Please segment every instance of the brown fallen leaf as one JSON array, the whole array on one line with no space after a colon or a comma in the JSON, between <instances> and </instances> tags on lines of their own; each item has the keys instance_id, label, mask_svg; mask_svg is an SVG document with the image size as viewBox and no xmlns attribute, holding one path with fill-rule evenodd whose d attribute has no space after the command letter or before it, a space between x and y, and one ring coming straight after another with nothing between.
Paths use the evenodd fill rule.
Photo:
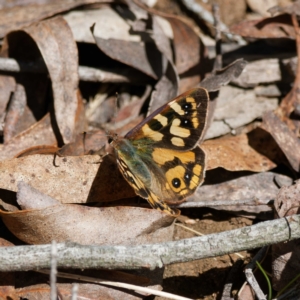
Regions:
<instances>
[{"instance_id":1,"label":"brown fallen leaf","mask_svg":"<svg viewBox=\"0 0 300 300\"><path fill-rule=\"evenodd\" d=\"M39 209L48 207L56 205L60 205L60 202L55 199L48 196L31 187L31 186L22 181L18 183L17 203L20 206L22 210Z\"/></svg>"},{"instance_id":2,"label":"brown fallen leaf","mask_svg":"<svg viewBox=\"0 0 300 300\"><path fill-rule=\"evenodd\" d=\"M280 38L291 38L295 39L296 35L291 20L291 16L287 14L282 14L284 15L279 15L274 17L266 18L258 20L244 21L230 27L230 31L235 34L241 35L243 37L264 39L271 38L279 39Z\"/></svg>"},{"instance_id":3,"label":"brown fallen leaf","mask_svg":"<svg viewBox=\"0 0 300 300\"><path fill-rule=\"evenodd\" d=\"M8 212L0 211L0 215L4 223L11 232L22 241L29 244L47 244L54 240L58 242L70 241L86 245L132 245L165 242L172 240L174 225L174 217L152 209L148 209L133 207L92 207L70 204L62 204L39 209L35 209L22 211ZM126 231L122 229L126 223Z\"/></svg>"},{"instance_id":4,"label":"brown fallen leaf","mask_svg":"<svg viewBox=\"0 0 300 300\"><path fill-rule=\"evenodd\" d=\"M107 202L134 197L136 197L136 195L132 188L126 181L120 172L115 159L112 155L106 155L102 160L101 164L97 173L93 181L87 200L87 202Z\"/></svg>"},{"instance_id":5,"label":"brown fallen leaf","mask_svg":"<svg viewBox=\"0 0 300 300\"><path fill-rule=\"evenodd\" d=\"M51 155L52 154L57 154L57 153L60 148L56 147L58 146L45 145L42 145L38 146L34 146L26 149L20 152L16 155L13 157L17 158L26 156L30 155L43 154Z\"/></svg>"},{"instance_id":6,"label":"brown fallen leaf","mask_svg":"<svg viewBox=\"0 0 300 300\"><path fill-rule=\"evenodd\" d=\"M191 26L187 24L183 18L150 8L140 2L135 0L134 3L154 17L158 16L162 18L170 24L173 34L172 38L175 60L176 69L180 77L178 93L182 93L189 89L194 87L203 79L205 74L210 71L212 67L208 57L208 53L206 48L199 37L195 32Z\"/></svg>"},{"instance_id":7,"label":"brown fallen leaf","mask_svg":"<svg viewBox=\"0 0 300 300\"><path fill-rule=\"evenodd\" d=\"M200 62L205 66L205 62L204 58L207 55L205 46L204 45L199 37L191 27L180 17L162 12L148 7L139 1L134 0L133 2L141 8L145 10L151 14L156 15L162 17L167 20L170 24L172 28L174 37L173 41L174 45L175 59L175 64L179 74L182 74L195 68L196 69ZM202 75L206 73L202 70ZM199 75L199 68L197 71Z\"/></svg>"},{"instance_id":8,"label":"brown fallen leaf","mask_svg":"<svg viewBox=\"0 0 300 300\"><path fill-rule=\"evenodd\" d=\"M0 96L0 121L3 122L4 122L5 114L11 95L11 93L15 90L16 84L15 79L14 81L13 77L0 75L0 87L1 91Z\"/></svg>"},{"instance_id":9,"label":"brown fallen leaf","mask_svg":"<svg viewBox=\"0 0 300 300\"><path fill-rule=\"evenodd\" d=\"M293 169L297 172L299 172L300 164L300 144L299 140L295 134L289 129L287 125L283 122L272 112L267 112L263 117L263 128L270 133L282 151L285 155Z\"/></svg>"},{"instance_id":10,"label":"brown fallen leaf","mask_svg":"<svg viewBox=\"0 0 300 300\"><path fill-rule=\"evenodd\" d=\"M21 30L10 32L4 39L2 50L2 55L12 57L26 61L32 62L41 60L42 54L52 81L56 122L61 134L62 138L67 142L72 140L74 134L78 131L82 131L84 124L81 120L84 115L82 100L78 88L78 62L77 47L72 36L71 32L66 23L60 16L56 18L32 25ZM13 136L43 117L49 106L46 100L46 92L48 87L49 81L46 74L25 74L21 73L16 75L18 83L17 88L15 92L8 112L4 129L5 139L6 143Z\"/></svg>"},{"instance_id":11,"label":"brown fallen leaf","mask_svg":"<svg viewBox=\"0 0 300 300\"><path fill-rule=\"evenodd\" d=\"M12 158L16 156L24 154L24 151L28 151L34 147L41 147L47 145L47 147L57 147L57 141L51 126L50 114L46 114L44 118L37 122L27 129L9 140L2 148L0 155L0 161L4 161L4 160ZM41 151L41 148L38 149Z\"/></svg>"},{"instance_id":12,"label":"brown fallen leaf","mask_svg":"<svg viewBox=\"0 0 300 300\"><path fill-rule=\"evenodd\" d=\"M34 124L36 120L33 114L27 105L26 101L27 101L24 87L20 84L17 84L11 100L5 120L4 128L3 132L5 145L9 142L9 140L29 127Z\"/></svg>"},{"instance_id":13,"label":"brown fallen leaf","mask_svg":"<svg viewBox=\"0 0 300 300\"><path fill-rule=\"evenodd\" d=\"M65 145L60 149L56 152L60 156L77 156L84 155L97 152L103 148L107 142L107 137L106 133L102 130L97 130L97 131L82 133L78 134L75 138L75 141L71 143Z\"/></svg>"},{"instance_id":14,"label":"brown fallen leaf","mask_svg":"<svg viewBox=\"0 0 300 300\"><path fill-rule=\"evenodd\" d=\"M52 88L54 100L55 116L60 133L65 142L70 142L74 138L76 126L76 122L82 112L81 108L82 104L80 103L82 100L77 90L79 78L78 75L78 57L77 48L70 29L62 17L55 18L40 22L23 29L36 43L42 55L48 70L52 83ZM10 33L16 39L22 31Z\"/></svg>"},{"instance_id":15,"label":"brown fallen leaf","mask_svg":"<svg viewBox=\"0 0 300 300\"><path fill-rule=\"evenodd\" d=\"M153 39L157 47L161 52L164 56L163 59L167 60L166 66L161 77L155 86L151 96L151 98L147 115L149 115L161 106L178 95L179 91L179 79L178 72L173 62L172 51L170 43L168 38L165 33L162 29L158 17L154 15L152 18L153 22Z\"/></svg>"},{"instance_id":16,"label":"brown fallen leaf","mask_svg":"<svg viewBox=\"0 0 300 300\"><path fill-rule=\"evenodd\" d=\"M10 31L13 30L19 29L20 27L27 26L32 23L52 16L57 14L85 4L95 3L110 2L114 2L111 0L78 0L74 1L70 0L62 1L42 1L42 4L28 2L21 5L11 5L11 2L7 3L5 7L0 10L0 36L2 37Z\"/></svg>"},{"instance_id":17,"label":"brown fallen leaf","mask_svg":"<svg viewBox=\"0 0 300 300\"><path fill-rule=\"evenodd\" d=\"M232 171L239 171L246 170L256 172L262 172L270 170L276 167L276 164L272 161L266 156L258 152L250 146L249 138L247 134L242 134L237 136L222 138L214 140L208 140L202 143L201 147L207 155L207 170L213 169L219 167Z\"/></svg>"},{"instance_id":18,"label":"brown fallen leaf","mask_svg":"<svg viewBox=\"0 0 300 300\"><path fill-rule=\"evenodd\" d=\"M298 137L300 125L297 119L297 115L299 115L300 95L298 87L300 83L300 65L299 61L300 53L300 30L298 21L294 13L291 17L296 35L296 39L297 55L298 59L295 79L292 88L288 94L284 98L281 102L279 107L276 109L276 113L280 118L281 120L285 122L292 131L295 132Z\"/></svg>"},{"instance_id":19,"label":"brown fallen leaf","mask_svg":"<svg viewBox=\"0 0 300 300\"><path fill-rule=\"evenodd\" d=\"M46 194L62 203L85 203L95 176L99 167L99 159L91 156L73 157L56 157L55 160L53 155L33 155L2 161L0 163L0 176L1 178L0 189L12 191L17 191L17 182L23 181L41 192Z\"/></svg>"},{"instance_id":20,"label":"brown fallen leaf","mask_svg":"<svg viewBox=\"0 0 300 300\"><path fill-rule=\"evenodd\" d=\"M192 204L195 203L194 207L198 207L197 202L202 202L203 206L221 210L232 211L254 215L272 211L272 205L270 204L277 196L279 189L276 182L280 181L288 184L292 184L292 179L289 177L271 172L254 173L246 172L230 172L220 168L217 168L206 172L205 183L200 187L198 189L195 194L191 196L187 199L188 205L187 207L193 207ZM231 203L229 202L235 201L235 205L226 205L226 202ZM225 205L214 205L220 201L222 201Z\"/></svg>"},{"instance_id":21,"label":"brown fallen leaf","mask_svg":"<svg viewBox=\"0 0 300 300\"><path fill-rule=\"evenodd\" d=\"M159 77L161 73L161 65L159 62L161 58L159 51L155 48L154 44L141 42L132 42L123 40L111 39L105 39L94 35L95 41L100 50L113 59L123 63L136 69L142 72L155 79ZM94 26L98 26L95 24L91 29L93 34L94 34Z\"/></svg>"}]
</instances>

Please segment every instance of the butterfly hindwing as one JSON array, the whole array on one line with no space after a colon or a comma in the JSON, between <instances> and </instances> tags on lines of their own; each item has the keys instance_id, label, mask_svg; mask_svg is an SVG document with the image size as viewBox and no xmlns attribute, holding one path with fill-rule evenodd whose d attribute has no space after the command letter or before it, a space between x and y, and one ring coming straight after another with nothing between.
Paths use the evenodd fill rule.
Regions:
<instances>
[{"instance_id":1,"label":"butterfly hindwing","mask_svg":"<svg viewBox=\"0 0 300 300\"><path fill-rule=\"evenodd\" d=\"M147 138L153 141L155 147L173 149L183 151L194 148L203 135L206 122L209 97L207 90L200 88L196 88L181 95L160 108L147 117L145 120L128 133L125 137L135 142L138 142L138 140Z\"/></svg>"},{"instance_id":2,"label":"butterfly hindwing","mask_svg":"<svg viewBox=\"0 0 300 300\"><path fill-rule=\"evenodd\" d=\"M161 200L152 192L148 189L139 177L135 176L133 172L129 169L127 164L122 160L117 158L117 162L120 169L123 175L126 180L132 187L135 190L136 194L145 199L146 199L153 208L158 210L163 211L169 214L175 214L175 212L165 203Z\"/></svg>"},{"instance_id":3,"label":"butterfly hindwing","mask_svg":"<svg viewBox=\"0 0 300 300\"><path fill-rule=\"evenodd\" d=\"M178 204L187 197L194 193L198 186L203 182L205 169L205 155L202 149L201 150L198 146L193 149L185 152L181 152L174 150L159 148L154 149L152 156L153 160L161 171L154 172L157 174L163 174L165 180L160 179L160 182L163 182L164 186L160 186L158 190L154 192L169 203Z\"/></svg>"}]
</instances>

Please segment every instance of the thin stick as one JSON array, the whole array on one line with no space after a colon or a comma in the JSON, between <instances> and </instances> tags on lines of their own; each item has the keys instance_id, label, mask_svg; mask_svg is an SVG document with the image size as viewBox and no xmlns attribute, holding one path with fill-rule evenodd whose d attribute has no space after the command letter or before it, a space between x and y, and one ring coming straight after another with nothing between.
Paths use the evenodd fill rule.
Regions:
<instances>
[{"instance_id":1,"label":"thin stick","mask_svg":"<svg viewBox=\"0 0 300 300\"><path fill-rule=\"evenodd\" d=\"M114 287L123 288L137 292L145 293L163 297L170 299L179 300L192 300L192 299L180 296L165 292L156 290L150 288L138 286L136 285L119 282L116 282L101 280L91 277L74 274L67 273L63 272L58 272L57 276L61 278L65 278L72 279L78 281L90 282L105 285ZM39 270L39 272L44 274L48 274L48 271L44 270Z\"/></svg>"},{"instance_id":2,"label":"thin stick","mask_svg":"<svg viewBox=\"0 0 300 300\"><path fill-rule=\"evenodd\" d=\"M86 66L79 66L78 70L80 81L99 82L106 82L121 83L126 82L145 83L149 83L149 77L141 73L136 71L129 68L118 69L118 73L114 73L104 69L88 67ZM47 73L47 68L43 62L39 63L36 62L34 63L18 61L12 58L0 58L0 72L5 73L19 73L23 72L34 73Z\"/></svg>"},{"instance_id":3,"label":"thin stick","mask_svg":"<svg viewBox=\"0 0 300 300\"><path fill-rule=\"evenodd\" d=\"M193 12L195 14L202 20L206 22L211 25L214 25L214 19L211 13L205 9L198 3L194 0L181 0L182 4L189 10ZM230 33L228 28L224 23L220 23L220 28L226 37L231 40L235 40L240 45L245 45L246 43L244 39L240 36L238 35L234 35Z\"/></svg>"}]
</instances>

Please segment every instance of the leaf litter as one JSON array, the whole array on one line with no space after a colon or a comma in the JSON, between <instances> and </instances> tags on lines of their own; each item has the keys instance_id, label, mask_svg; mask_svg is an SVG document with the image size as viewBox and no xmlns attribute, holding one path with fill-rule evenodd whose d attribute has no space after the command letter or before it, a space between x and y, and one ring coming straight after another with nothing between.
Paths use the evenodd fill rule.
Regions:
<instances>
[{"instance_id":1,"label":"leaf litter","mask_svg":"<svg viewBox=\"0 0 300 300\"><path fill-rule=\"evenodd\" d=\"M223 51L224 68L213 69L212 48L199 36L215 36L189 11L174 10L181 15L173 15L171 1L164 0L151 7L139 1L127 1L121 4L111 1L84 1L44 2L35 1L19 6L12 2L1 7L1 59L19 67L18 72L0 66L0 113L2 140L0 147L0 214L4 231L2 247L24 244L34 245L55 242L70 242L87 245L140 245L193 237L179 227L174 227L174 218L149 208L146 202L138 198L119 172L114 160L109 156L102 157L108 150L108 136L113 132L123 135L156 109L180 93L197 86L207 88L211 96L206 138L201 146L207 155L206 179L202 186L180 206L183 221L185 216L195 220L188 225L195 230L203 228L206 234L250 225L253 219L271 219L298 213L299 183L293 181L299 177L299 117L298 90L300 69L296 58L300 56L299 24L293 13L298 14L298 2L271 10L277 16L256 15L255 21L245 12L232 10L231 15L236 18L230 27L232 33L243 36L248 42ZM237 258L231 255L217 258L217 262L208 259L166 266L162 270L138 272L136 279L146 278L144 284L195 299L211 299L212 293L221 296L226 275ZM271 263L266 259L264 268L273 270L273 288L279 291L298 275L297 240L272 246ZM10 298L49 299L48 279L32 274L29 280L10 272L2 278L0 294ZM92 284L79 283L79 296L91 299L141 299L143 295ZM65 297L70 297L72 280L66 282L59 279L58 290ZM234 281L238 288L245 280L240 267ZM251 259L251 253L244 253L244 263ZM118 273L116 280L122 281L127 275ZM102 276L98 269L92 276ZM224 50L229 42L223 38ZM203 4L208 13L212 8ZM169 3L169 9L161 8ZM214 276L220 278L216 284Z\"/></svg>"}]
</instances>

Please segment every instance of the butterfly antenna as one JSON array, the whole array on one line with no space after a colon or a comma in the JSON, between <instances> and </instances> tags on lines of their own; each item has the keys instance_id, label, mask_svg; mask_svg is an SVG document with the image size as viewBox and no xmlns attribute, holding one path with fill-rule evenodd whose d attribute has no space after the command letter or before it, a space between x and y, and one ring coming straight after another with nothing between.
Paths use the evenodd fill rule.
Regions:
<instances>
[{"instance_id":1,"label":"butterfly antenna","mask_svg":"<svg viewBox=\"0 0 300 300\"><path fill-rule=\"evenodd\" d=\"M119 96L118 92L116 92L115 103L114 107L113 122L113 127L115 130L116 123L117 113L117 109L119 102Z\"/></svg>"}]
</instances>

